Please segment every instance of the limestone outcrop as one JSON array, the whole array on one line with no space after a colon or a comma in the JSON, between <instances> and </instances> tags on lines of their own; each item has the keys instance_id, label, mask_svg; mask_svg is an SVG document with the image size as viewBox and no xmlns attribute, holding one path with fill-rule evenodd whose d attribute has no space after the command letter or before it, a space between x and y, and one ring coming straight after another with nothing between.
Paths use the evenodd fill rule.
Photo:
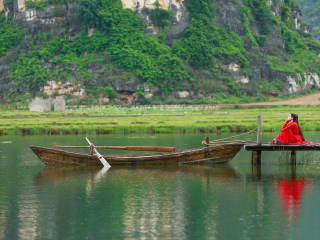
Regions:
<instances>
[{"instance_id":1,"label":"limestone outcrop","mask_svg":"<svg viewBox=\"0 0 320 240\"><path fill-rule=\"evenodd\" d=\"M233 80L241 84L247 84L253 81L273 80L282 81L286 87L284 93L294 93L302 90L320 87L319 76L313 72L305 72L303 77L299 76L289 76L283 73L273 70L266 64L268 60L267 56L278 56L280 51L284 51L286 43L282 36L280 25L275 25L264 45L258 48L253 46L244 29L241 8L244 4L242 0L231 1L225 0L216 0L215 22L218 26L234 32L243 38L246 50L253 55L257 56L257 60L252 60L249 67L250 71L249 76L240 66L239 59L233 58L225 58L222 62L222 67ZM86 71L93 75L90 80L79 77L78 73L82 70L74 63L58 65L60 70L67 69L67 80L47 79L47 83L41 88L41 92L49 96L58 95L72 95L80 99L86 97L88 93L85 87L87 80L97 87L107 82L119 95L115 99L123 104L135 104L141 91L145 98L151 98L157 94L158 88L141 82L134 76L130 76L127 71L113 66L107 53L100 53L105 55L105 62L93 61L87 64ZM78 2L67 2L56 4L49 4L42 10L26 7L26 0L0 0L0 11L5 11L6 16L13 14L13 24L25 29L34 37L38 32L51 34L72 41L72 37L79 36L82 26L76 17ZM165 40L166 45L172 46L174 42L190 25L190 17L185 2L177 0L158 0L159 8L170 10L173 16L170 20L169 33ZM11 64L17 53L17 48L23 54L31 54L30 41L27 36L16 48L6 52L6 56L0 58L0 89L13 93L29 94L30 90L27 84L17 85L9 73ZM149 10L156 8L156 0L122 0L123 8L131 9L146 23L145 34L156 35L162 30L153 24L150 18ZM300 22L302 14L299 8L295 8L292 15L294 19L296 31L303 33L309 33L311 28ZM269 4L272 12L276 17L281 17L281 10L278 0L270 0ZM186 98L191 95L191 90L181 84L181 89L178 93L179 98ZM258 23L249 18L248 25L253 34L259 34ZM42 59L44 70L49 71L53 70L49 59ZM103 104L109 102L109 97L103 94L96 100ZM212 73L208 70L200 71L203 77ZM88 36L92 35L96 29L88 29ZM33 44L41 45L41 41Z\"/></svg>"}]
</instances>

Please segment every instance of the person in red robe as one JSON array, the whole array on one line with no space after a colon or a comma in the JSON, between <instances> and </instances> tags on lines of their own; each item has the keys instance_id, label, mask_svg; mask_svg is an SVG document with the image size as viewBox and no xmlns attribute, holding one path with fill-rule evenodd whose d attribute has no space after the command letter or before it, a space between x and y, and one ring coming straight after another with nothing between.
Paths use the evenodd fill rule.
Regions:
<instances>
[{"instance_id":1,"label":"person in red robe","mask_svg":"<svg viewBox=\"0 0 320 240\"><path fill-rule=\"evenodd\" d=\"M303 145L312 144L312 145L315 143L311 142L305 141L303 134L299 125L298 119L298 115L292 113L288 115L288 119L281 129L281 133L273 140L282 140L281 145L285 144L296 145ZM269 143L271 144L274 142L272 141Z\"/></svg>"}]
</instances>

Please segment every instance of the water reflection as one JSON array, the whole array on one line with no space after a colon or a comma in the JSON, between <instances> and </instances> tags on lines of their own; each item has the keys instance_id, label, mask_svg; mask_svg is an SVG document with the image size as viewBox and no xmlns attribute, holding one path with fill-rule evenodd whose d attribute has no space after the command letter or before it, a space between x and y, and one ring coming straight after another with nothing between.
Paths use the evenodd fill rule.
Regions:
<instances>
[{"instance_id":1,"label":"water reflection","mask_svg":"<svg viewBox=\"0 0 320 240\"><path fill-rule=\"evenodd\" d=\"M313 187L313 180L308 178L302 178L300 177L296 178L292 178L284 177L277 183L278 191L280 198L280 204L282 209L280 213L282 217L281 222L283 226L287 227L292 224L299 224L299 217L302 206L303 192L306 190L311 190Z\"/></svg>"},{"instance_id":2,"label":"water reflection","mask_svg":"<svg viewBox=\"0 0 320 240\"><path fill-rule=\"evenodd\" d=\"M87 181L86 190L86 194L89 195L90 195L91 192L94 185L98 183L98 182L102 180L102 179L106 174L110 168L108 167L103 167L102 169L98 171L98 172L95 176L94 178L89 178L91 179Z\"/></svg>"},{"instance_id":3,"label":"water reflection","mask_svg":"<svg viewBox=\"0 0 320 240\"><path fill-rule=\"evenodd\" d=\"M82 207L97 211L96 206L101 206L98 210L104 213L105 217L101 219L103 226L112 221L111 228L115 221L119 224L117 227L123 236L117 237L151 239L155 238L186 239L190 230L189 226L195 221L192 212L200 212L199 227L212 236L217 233L217 222L216 217L219 204L215 195L217 184L224 184L239 179L240 175L229 165L215 165L197 166L175 165L163 167L159 166L141 167L111 167L106 174L99 178L100 168L87 166L65 167L43 167L34 178L34 185L39 191L51 184L67 195L72 199L72 192L77 189L77 199L73 200L72 208L81 209ZM53 212L57 212L58 205L52 203L51 207ZM46 205L40 194L36 199ZM40 214L35 212L34 218L41 218ZM60 195L59 202L65 201ZM85 195L81 194L83 187ZM202 231L197 234L203 235ZM67 226L71 224L65 222ZM86 204L82 205L83 200ZM57 219L52 221L57 222Z\"/></svg>"},{"instance_id":4,"label":"water reflection","mask_svg":"<svg viewBox=\"0 0 320 240\"><path fill-rule=\"evenodd\" d=\"M55 141L63 145L82 144L83 140L80 136L39 136L19 137L7 136L0 141L14 141L10 144L2 144L0 166L0 239L154 239L280 239L317 239L320 233L318 229L318 204L320 197L319 170L316 165L291 167L274 165L274 159L279 154L266 152L263 156L263 165L252 169L249 152L242 150L228 165L198 166L113 167L104 175L99 178L100 166L56 167L45 167L29 148L29 144L52 147ZM187 148L184 144L189 143L188 148L196 148L205 136L185 134L183 135L156 135L154 145L177 145L181 149ZM104 145L106 137L111 145L130 144L125 135L113 142L111 136L92 136L94 143ZM319 134L315 132L314 138L308 137L312 142L319 142ZM265 132L264 136L269 143L272 136ZM140 138L141 142L136 145L143 145L145 139ZM292 229L297 229L301 234L296 234ZM293 193L296 188L302 189ZM313 193L307 196L312 188ZM289 189L285 191L280 186Z\"/></svg>"},{"instance_id":5,"label":"water reflection","mask_svg":"<svg viewBox=\"0 0 320 240\"><path fill-rule=\"evenodd\" d=\"M75 178L79 176L80 175L86 175L89 173L91 177L99 172L101 168L100 166L87 166L83 165L83 166L68 167L60 166L46 166L41 169L36 175L33 180L35 184L41 184L52 181L56 183L59 182L64 181L68 181L68 178Z\"/></svg>"},{"instance_id":6,"label":"water reflection","mask_svg":"<svg viewBox=\"0 0 320 240\"><path fill-rule=\"evenodd\" d=\"M201 175L206 183L209 184L211 177L217 178L221 180L229 178L231 179L236 178L240 176L233 167L227 164L213 164L211 165L180 165L164 166L130 167L113 167L108 170L114 174L118 173L137 172L145 172L152 173L153 176L159 178L174 178L173 174L182 173L194 175ZM99 179L107 173L101 166L89 166L83 165L81 166L46 166L41 169L34 178L34 183L39 184L52 181L57 182L67 180L67 178L75 178L81 175L85 174L89 174L92 179L95 175L95 180Z\"/></svg>"}]
</instances>

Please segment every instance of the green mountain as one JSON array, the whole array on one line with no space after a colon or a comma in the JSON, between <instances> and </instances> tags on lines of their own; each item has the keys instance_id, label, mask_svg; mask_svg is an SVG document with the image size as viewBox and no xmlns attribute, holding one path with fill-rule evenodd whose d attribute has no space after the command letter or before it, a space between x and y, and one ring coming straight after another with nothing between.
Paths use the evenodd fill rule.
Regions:
<instances>
[{"instance_id":1,"label":"green mountain","mask_svg":"<svg viewBox=\"0 0 320 240\"><path fill-rule=\"evenodd\" d=\"M7 0L0 2L0 96L1 102L23 101L34 96L46 97L64 95L68 101L88 103L94 102L109 103L120 102L124 104L173 103L208 103L227 102L232 95L241 98L243 103L253 100L263 100L263 94L281 95L304 91L319 87L320 64L320 44L314 40L309 27L301 18L301 13L298 3L293 0L204 0L168 1L98 0L42 0L35 2L29 1Z\"/></svg>"}]
</instances>

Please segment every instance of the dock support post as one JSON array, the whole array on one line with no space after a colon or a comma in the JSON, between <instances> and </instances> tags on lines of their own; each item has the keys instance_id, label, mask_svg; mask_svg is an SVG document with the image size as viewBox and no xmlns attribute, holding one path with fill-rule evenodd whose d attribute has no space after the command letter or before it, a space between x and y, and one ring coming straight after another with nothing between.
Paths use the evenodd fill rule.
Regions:
<instances>
[{"instance_id":1,"label":"dock support post","mask_svg":"<svg viewBox=\"0 0 320 240\"><path fill-rule=\"evenodd\" d=\"M256 179L261 180L261 165L253 165L252 168L252 176Z\"/></svg>"},{"instance_id":2,"label":"dock support post","mask_svg":"<svg viewBox=\"0 0 320 240\"><path fill-rule=\"evenodd\" d=\"M205 137L205 144L206 142L205 147L209 147L209 137Z\"/></svg>"},{"instance_id":3,"label":"dock support post","mask_svg":"<svg viewBox=\"0 0 320 240\"><path fill-rule=\"evenodd\" d=\"M253 151L252 154L252 165L261 165L261 151Z\"/></svg>"},{"instance_id":4,"label":"dock support post","mask_svg":"<svg viewBox=\"0 0 320 240\"><path fill-rule=\"evenodd\" d=\"M291 165L291 178L296 178L296 165Z\"/></svg>"},{"instance_id":5,"label":"dock support post","mask_svg":"<svg viewBox=\"0 0 320 240\"><path fill-rule=\"evenodd\" d=\"M291 152L291 165L296 165L296 152L297 151L293 150Z\"/></svg>"},{"instance_id":6,"label":"dock support post","mask_svg":"<svg viewBox=\"0 0 320 240\"><path fill-rule=\"evenodd\" d=\"M258 115L257 120L257 145L262 145L262 116L260 115ZM261 151L253 151L252 154L252 165L261 165Z\"/></svg>"}]
</instances>

